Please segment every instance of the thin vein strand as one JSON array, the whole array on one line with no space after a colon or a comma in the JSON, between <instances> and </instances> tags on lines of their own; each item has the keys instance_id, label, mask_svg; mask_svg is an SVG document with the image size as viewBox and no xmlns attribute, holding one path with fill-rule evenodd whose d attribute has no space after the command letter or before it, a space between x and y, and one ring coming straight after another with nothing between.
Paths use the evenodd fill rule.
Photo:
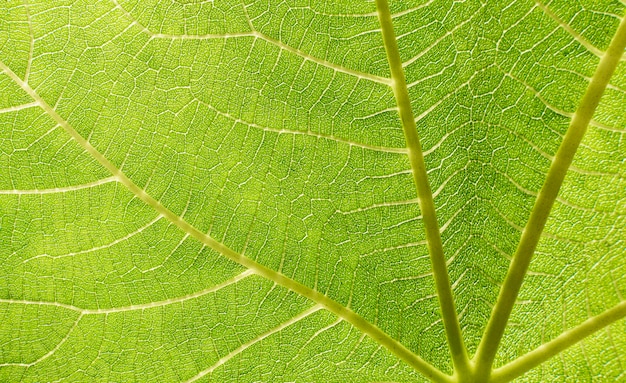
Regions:
<instances>
[{"instance_id":1,"label":"thin vein strand","mask_svg":"<svg viewBox=\"0 0 626 383\"><path fill-rule=\"evenodd\" d=\"M536 5L548 16L554 20L559 26L590 52L598 57L602 57L604 53L599 49L592 44L577 32L568 24L556 15L549 7L538 0L535 0Z\"/></svg>"},{"instance_id":2,"label":"thin vein strand","mask_svg":"<svg viewBox=\"0 0 626 383\"><path fill-rule=\"evenodd\" d=\"M79 185L71 185L63 187L50 188L44 189L18 189L0 190L0 195L40 195L49 194L64 193L87 189L117 181L113 176Z\"/></svg>"},{"instance_id":3,"label":"thin vein strand","mask_svg":"<svg viewBox=\"0 0 626 383\"><path fill-rule=\"evenodd\" d=\"M211 373L233 358L240 354L257 343L262 341L272 335L277 333L294 324L308 317L323 308L321 304L317 304L312 307L293 317L272 329L243 344L218 360L217 362L210 367L200 372L193 377L185 381L184 383L192 383Z\"/></svg>"},{"instance_id":4,"label":"thin vein strand","mask_svg":"<svg viewBox=\"0 0 626 383\"><path fill-rule=\"evenodd\" d=\"M8 113L30 108L37 107L38 105L35 101L30 103L20 105L12 106L4 108L0 108L0 114Z\"/></svg>"},{"instance_id":5,"label":"thin vein strand","mask_svg":"<svg viewBox=\"0 0 626 383\"><path fill-rule=\"evenodd\" d=\"M436 287L447 338L456 372L462 374L468 371L468 359L455 307L438 225L432 193L427 177L423 154L411 105L401 60L387 0L377 0L376 3L382 30L383 38L392 77L392 86L397 103L407 144L408 152L423 218Z\"/></svg>"},{"instance_id":6,"label":"thin vein strand","mask_svg":"<svg viewBox=\"0 0 626 383\"><path fill-rule=\"evenodd\" d=\"M615 35L607 51L600 61L599 65L574 115L563 140L553 160L542 188L537 197L529 219L522 233L521 239L509 268L484 334L474 359L476 366L476 375L485 381L489 377L494 358L532 257L538 243L555 200L578 147L585 133L602 95L626 47L626 17L621 22Z\"/></svg>"},{"instance_id":7,"label":"thin vein strand","mask_svg":"<svg viewBox=\"0 0 626 383\"><path fill-rule=\"evenodd\" d=\"M160 39L183 40L197 40L220 39L247 37L258 38L281 49L301 57L306 60L342 73L344 73L355 77L368 80L385 85L389 85L390 79L372 74L363 72L345 67L328 61L311 55L255 30L240 32L235 32L219 34L206 34L202 35L186 34L172 34L158 33L154 32L142 24L116 0L111 0L117 9L121 10L131 22L141 28L142 32L148 35L152 38Z\"/></svg>"},{"instance_id":8,"label":"thin vein strand","mask_svg":"<svg viewBox=\"0 0 626 383\"><path fill-rule=\"evenodd\" d=\"M122 307L114 307L98 309L87 309L67 304L54 302L7 299L0 299L0 303L10 304L59 307L65 309L77 312L82 316L87 315L99 315L110 314L134 311L139 311L163 307L177 303L181 303L207 295L213 293L217 292L242 280L254 274L252 270L245 270L239 274L214 286L189 294L160 301L152 302L148 303L131 305Z\"/></svg>"}]
</instances>

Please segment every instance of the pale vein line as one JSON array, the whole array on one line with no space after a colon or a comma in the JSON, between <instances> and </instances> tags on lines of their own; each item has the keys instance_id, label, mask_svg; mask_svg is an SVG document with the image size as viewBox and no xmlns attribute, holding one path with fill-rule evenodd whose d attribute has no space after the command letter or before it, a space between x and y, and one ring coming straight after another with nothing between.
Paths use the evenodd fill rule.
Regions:
<instances>
[{"instance_id":1,"label":"pale vein line","mask_svg":"<svg viewBox=\"0 0 626 383\"><path fill-rule=\"evenodd\" d=\"M5 299L0 299L0 303L11 304L29 305L38 306L50 306L57 307L81 313L84 311L82 308L76 306L55 302L37 301L27 300Z\"/></svg>"},{"instance_id":2,"label":"pale vein line","mask_svg":"<svg viewBox=\"0 0 626 383\"><path fill-rule=\"evenodd\" d=\"M305 52L288 45L279 40L277 40L258 31L254 31L249 34L255 37L265 41L279 48L301 57L306 61L310 61L319 65L326 67L335 71L350 75L355 77L389 86L391 85L391 79L351 69L328 61L311 55Z\"/></svg>"},{"instance_id":3,"label":"pale vein line","mask_svg":"<svg viewBox=\"0 0 626 383\"><path fill-rule=\"evenodd\" d=\"M245 278L254 274L252 270L249 269L219 284L197 292L182 296L160 301L122 307L103 309L90 309L82 310L83 315L104 314L117 313L122 312L148 309L165 306L186 301L204 296L205 295L216 292L224 288L234 284Z\"/></svg>"},{"instance_id":4,"label":"pale vein line","mask_svg":"<svg viewBox=\"0 0 626 383\"><path fill-rule=\"evenodd\" d=\"M316 15L327 17L333 17L356 18L362 18L377 17L377 12L361 13L362 14L354 13L333 13L321 12L316 10L309 6L294 6L289 9L303 9L311 12ZM420 9L424 8L433 3L436 0L430 0L425 3L419 5L413 8L409 8L405 10L392 14L392 18L397 18L416 11ZM243 7L246 9L247 5Z\"/></svg>"},{"instance_id":5,"label":"pale vein line","mask_svg":"<svg viewBox=\"0 0 626 383\"><path fill-rule=\"evenodd\" d=\"M215 364L199 373L193 377L185 381L185 383L189 383L194 382L211 373L216 369L223 365L234 357L243 352L250 347L274 334L279 332L318 311L324 308L321 304L316 304L311 308L284 322L278 326L268 331L245 343L218 360Z\"/></svg>"},{"instance_id":6,"label":"pale vein line","mask_svg":"<svg viewBox=\"0 0 626 383\"><path fill-rule=\"evenodd\" d=\"M618 86L612 84L608 84L607 87L607 89L610 89L620 93L626 93L626 86L625 88L621 88Z\"/></svg>"},{"instance_id":7,"label":"pale vein line","mask_svg":"<svg viewBox=\"0 0 626 383\"><path fill-rule=\"evenodd\" d=\"M124 236L106 244L98 246L88 249L62 254L57 255L41 254L26 259L21 263L27 263L34 260L42 258L58 259L80 255L89 253L109 248L127 240L144 231L147 229L163 217L164 216L158 215L156 217L147 223L143 226L131 232Z\"/></svg>"},{"instance_id":8,"label":"pale vein line","mask_svg":"<svg viewBox=\"0 0 626 383\"><path fill-rule=\"evenodd\" d=\"M335 321L324 327L315 332L301 347L300 345L300 350L302 350L306 348L311 342L321 334L333 328L339 324L343 322L343 319L338 317ZM365 337L365 334L361 335Z\"/></svg>"},{"instance_id":9,"label":"pale vein line","mask_svg":"<svg viewBox=\"0 0 626 383\"><path fill-rule=\"evenodd\" d=\"M52 349L47 353L36 360L27 365L29 366L28 367L32 366L48 358L58 351L57 350L70 338L70 336L75 329L78 325L82 317L82 314L78 316L73 325L69 330L64 338Z\"/></svg>"},{"instance_id":10,"label":"pale vein line","mask_svg":"<svg viewBox=\"0 0 626 383\"><path fill-rule=\"evenodd\" d=\"M592 44L574 30L570 25L566 23L562 20L546 5L537 0L534 1L540 9L548 16L554 20L559 26L569 34L580 44L584 47L590 52L596 56L601 58L605 53L599 49Z\"/></svg>"},{"instance_id":11,"label":"pale vein line","mask_svg":"<svg viewBox=\"0 0 626 383\"><path fill-rule=\"evenodd\" d=\"M364 120L372 118L388 112L398 112L398 110L397 106L392 106L394 107L391 107L374 112L368 115L353 117L353 120Z\"/></svg>"},{"instance_id":12,"label":"pale vein line","mask_svg":"<svg viewBox=\"0 0 626 383\"><path fill-rule=\"evenodd\" d=\"M289 10L305 10L311 12L316 15L327 17L333 17L356 18L362 18L375 17L377 16L376 12L364 13L359 14L357 13L330 13L318 11L310 6L292 6Z\"/></svg>"},{"instance_id":13,"label":"pale vein line","mask_svg":"<svg viewBox=\"0 0 626 383\"><path fill-rule=\"evenodd\" d=\"M193 35L180 35L157 33L153 32L142 24L131 14L120 5L117 0L110 0L115 4L116 8L121 10L130 20L152 38L170 39L191 40L222 39L246 37L251 37L263 40L279 48L301 57L306 61L310 61L338 72L390 86L391 79L351 69L311 55L255 30L254 31L219 34Z\"/></svg>"},{"instance_id":14,"label":"pale vein line","mask_svg":"<svg viewBox=\"0 0 626 383\"><path fill-rule=\"evenodd\" d=\"M571 201L564 199L560 197L557 197L556 201L565 206L571 209L582 211L589 212L596 214L607 215L612 217L622 215L615 211L616 210L610 211L600 210L595 207L587 207L579 205Z\"/></svg>"},{"instance_id":15,"label":"pale vein line","mask_svg":"<svg viewBox=\"0 0 626 383\"><path fill-rule=\"evenodd\" d=\"M431 272L415 275L402 277L398 277L388 280L380 282L379 281L379 285L383 285L395 283L399 282L417 280L426 278L434 276L433 275L434 274Z\"/></svg>"},{"instance_id":16,"label":"pale vein line","mask_svg":"<svg viewBox=\"0 0 626 383\"><path fill-rule=\"evenodd\" d=\"M107 314L150 309L183 302L189 300L201 297L208 294L216 292L241 280L253 274L253 270L247 270L232 278L219 284L197 292L183 296L156 302L122 307L103 309L82 309L75 306L52 302L43 302L23 300L0 299L0 303L47 306L54 306L78 312L79 314L73 325L69 330L65 337L51 350L33 362L27 363L8 363L0 364L0 367L12 366L25 367L30 367L35 365L48 358L58 351L61 346L68 340L71 334L78 324L83 316L88 315Z\"/></svg>"},{"instance_id":17,"label":"pale vein line","mask_svg":"<svg viewBox=\"0 0 626 383\"><path fill-rule=\"evenodd\" d=\"M439 44L443 40L447 37L451 36L455 32L473 19L477 15L481 13L477 11L471 16L462 22L456 25L451 29L438 38L416 55L407 61L402 63L402 67L406 67L410 65L422 57ZM416 83L414 83L407 85L409 88ZM486 3L485 4L478 10L482 10Z\"/></svg>"},{"instance_id":18,"label":"pale vein line","mask_svg":"<svg viewBox=\"0 0 626 383\"><path fill-rule=\"evenodd\" d=\"M527 90L531 91L536 98L548 109L559 115L570 118L573 117L573 113L562 110L552 105L546 101L543 97L540 92L530 85L523 80L501 68L498 64L495 64L496 68L498 68L504 76L508 77L524 86Z\"/></svg>"},{"instance_id":19,"label":"pale vein line","mask_svg":"<svg viewBox=\"0 0 626 383\"><path fill-rule=\"evenodd\" d=\"M234 116L229 113L219 110L212 105L201 100L194 96L198 103L202 104L216 113L233 121L259 130L280 134L300 135L333 141L350 146L376 151L397 154L407 154L408 150L404 148L385 147L356 142L332 135L315 132L310 130L302 131L297 130L273 128L246 121Z\"/></svg>"},{"instance_id":20,"label":"pale vein line","mask_svg":"<svg viewBox=\"0 0 626 383\"><path fill-rule=\"evenodd\" d=\"M173 34L155 33L144 27L135 20L133 25L137 25L141 27L143 32L147 34L152 38L157 39L180 40L197 40L220 39L224 39L244 37L258 37L255 33L251 32L238 32L219 34L190 35L180 34L181 35Z\"/></svg>"},{"instance_id":21,"label":"pale vein line","mask_svg":"<svg viewBox=\"0 0 626 383\"><path fill-rule=\"evenodd\" d=\"M241 273L233 277L214 286L186 295L159 301L133 305L100 309L84 309L76 306L55 302L36 301L26 300L0 299L0 303L42 306L53 306L77 312L82 316L87 315L91 315L108 314L156 308L183 302L201 297L208 294L213 293L236 283L255 273L251 270L246 270Z\"/></svg>"},{"instance_id":22,"label":"pale vein line","mask_svg":"<svg viewBox=\"0 0 626 383\"><path fill-rule=\"evenodd\" d=\"M504 177L518 190L523 193L532 197L537 197L538 193L523 186L515 180L508 174L499 170L495 169L494 170L494 171Z\"/></svg>"},{"instance_id":23,"label":"pale vein line","mask_svg":"<svg viewBox=\"0 0 626 383\"><path fill-rule=\"evenodd\" d=\"M394 201L378 203L370 205L363 207L356 208L348 211L336 210L336 213L339 213L343 215L348 215L356 213L370 210L385 207L402 206L409 205L413 205L418 203L418 198L408 200L400 201Z\"/></svg>"},{"instance_id":24,"label":"pale vein line","mask_svg":"<svg viewBox=\"0 0 626 383\"><path fill-rule=\"evenodd\" d=\"M415 123L419 122L426 117L435 109L446 100L450 97L454 96L457 92L470 84L476 76L488 69L488 67L480 70L476 71L464 82L460 84L454 89L449 92L434 103L419 115L414 118ZM430 149L422 152L425 157L426 156L436 149Z\"/></svg>"},{"instance_id":25,"label":"pale vein line","mask_svg":"<svg viewBox=\"0 0 626 383\"><path fill-rule=\"evenodd\" d=\"M22 80L0 60L0 68L6 73L35 100L39 102L41 106L51 118L57 122L79 145L113 175L132 193L138 198L177 226L183 231L226 258L251 270L256 274L267 279L319 304L329 311L340 317L385 347L395 355L428 377L439 382L450 382L450 377L444 374L373 324L369 322L353 311L328 297L318 291L314 290L235 251L201 231L167 208L159 201L153 198L137 185L83 137L40 96L26 83Z\"/></svg>"},{"instance_id":26,"label":"pale vein line","mask_svg":"<svg viewBox=\"0 0 626 383\"><path fill-rule=\"evenodd\" d=\"M386 252L391 251L407 248L422 246L426 245L428 243L425 240L421 241L415 242L386 247L382 249L376 249L368 253L362 254L359 256L362 258L370 256L378 253L382 253Z\"/></svg>"},{"instance_id":27,"label":"pale vein line","mask_svg":"<svg viewBox=\"0 0 626 383\"><path fill-rule=\"evenodd\" d=\"M506 71L498 65L496 63L496 66L504 75L521 84L528 90L533 93L535 97L541 101L545 107L555 113L564 117L571 118L574 116L574 113L565 111L558 108L552 105L546 101L543 97L540 92L530 85L523 80L509 72ZM626 130L606 125L595 120L591 118L589 125L593 126L599 129L610 131L622 133L626 133Z\"/></svg>"},{"instance_id":28,"label":"pale vein line","mask_svg":"<svg viewBox=\"0 0 626 383\"><path fill-rule=\"evenodd\" d=\"M446 132L438 141L437 143L436 143L428 149L423 151L424 157L426 157L440 148L447 141L448 137L454 134L464 127L470 123L468 122L465 123L460 125L451 130ZM433 195L434 198L437 195Z\"/></svg>"},{"instance_id":29,"label":"pale vein line","mask_svg":"<svg viewBox=\"0 0 626 383\"><path fill-rule=\"evenodd\" d=\"M498 216L499 216L513 229L520 232L523 232L524 228L523 226L519 225L512 220L507 216L499 209L496 206L491 200L487 200L488 204L492 207Z\"/></svg>"},{"instance_id":30,"label":"pale vein line","mask_svg":"<svg viewBox=\"0 0 626 383\"><path fill-rule=\"evenodd\" d=\"M0 190L0 195L40 195L71 192L91 188L105 184L118 181L115 177L111 176L103 179L98 180L88 183L55 188L43 189L20 189Z\"/></svg>"},{"instance_id":31,"label":"pale vein line","mask_svg":"<svg viewBox=\"0 0 626 383\"><path fill-rule=\"evenodd\" d=\"M0 108L0 114L12 112L35 107L39 106L40 105L36 102L32 102L26 104L8 107L4 108Z\"/></svg>"},{"instance_id":32,"label":"pale vein line","mask_svg":"<svg viewBox=\"0 0 626 383\"><path fill-rule=\"evenodd\" d=\"M626 133L626 129L624 128L619 128L610 126L599 122L594 120L593 119L590 123L591 126L593 126L598 129L603 130L621 133L623 134Z\"/></svg>"},{"instance_id":33,"label":"pale vein line","mask_svg":"<svg viewBox=\"0 0 626 383\"><path fill-rule=\"evenodd\" d=\"M78 325L84 314L79 314L72 326L66 334L51 350L34 361L29 363L4 363L0 364L0 367L14 366L21 367L31 367L39 363L48 358L57 352L62 345L69 339L71 334Z\"/></svg>"},{"instance_id":34,"label":"pale vein line","mask_svg":"<svg viewBox=\"0 0 626 383\"><path fill-rule=\"evenodd\" d=\"M620 177L619 173L611 173L605 172L586 169L578 167L574 165L573 165L569 167L573 172L585 175L600 177L616 177L619 179L625 178L621 176Z\"/></svg>"},{"instance_id":35,"label":"pale vein line","mask_svg":"<svg viewBox=\"0 0 626 383\"><path fill-rule=\"evenodd\" d=\"M457 210L442 226L441 224L440 233L443 234L451 224L461 212L465 211L463 210L477 197L473 197L469 199L468 199L466 203ZM447 260L448 263L451 260Z\"/></svg>"},{"instance_id":36,"label":"pale vein line","mask_svg":"<svg viewBox=\"0 0 626 383\"><path fill-rule=\"evenodd\" d=\"M400 17L416 11L420 9L424 8L432 4L435 0L428 0L428 1L415 7L406 9L406 10L394 13L391 16L392 19Z\"/></svg>"},{"instance_id":37,"label":"pale vein line","mask_svg":"<svg viewBox=\"0 0 626 383\"><path fill-rule=\"evenodd\" d=\"M189 234L185 234L180 240L178 243L159 264L156 265L147 269L139 269L142 274L146 274L147 273L152 272L162 267L164 267L171 257L189 237ZM178 274L182 276L183 273ZM183 215L185 214L180 214Z\"/></svg>"}]
</instances>

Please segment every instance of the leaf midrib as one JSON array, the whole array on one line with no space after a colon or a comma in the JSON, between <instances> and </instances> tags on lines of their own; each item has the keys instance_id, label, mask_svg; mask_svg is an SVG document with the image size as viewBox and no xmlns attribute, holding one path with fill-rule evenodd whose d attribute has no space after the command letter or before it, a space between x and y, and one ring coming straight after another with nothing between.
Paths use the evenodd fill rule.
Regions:
<instances>
[{"instance_id":1,"label":"leaf midrib","mask_svg":"<svg viewBox=\"0 0 626 383\"><path fill-rule=\"evenodd\" d=\"M463 338L455 306L444 253L432 192L430 187L422 149L412 108L396 37L393 26L391 14L387 0L376 0L376 5L382 30L383 39L392 78L392 87L397 103L408 150L408 155L421 211L436 289L447 339L455 372L465 375L469 370L469 360Z\"/></svg>"}]
</instances>

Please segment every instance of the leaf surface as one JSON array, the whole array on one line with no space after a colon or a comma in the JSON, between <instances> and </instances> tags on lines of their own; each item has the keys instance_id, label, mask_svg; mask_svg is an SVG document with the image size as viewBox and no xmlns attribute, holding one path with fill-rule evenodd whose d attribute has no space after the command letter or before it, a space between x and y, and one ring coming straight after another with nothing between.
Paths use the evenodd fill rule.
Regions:
<instances>
[{"instance_id":1,"label":"leaf surface","mask_svg":"<svg viewBox=\"0 0 626 383\"><path fill-rule=\"evenodd\" d=\"M388 11L372 2L212 1L103 0L98 2L80 1L2 2L0 22L0 381L207 381L398 382L455 381L459 367L453 343L475 355L521 236L568 127L586 106L583 96L591 81L602 74L600 59L618 44L625 5L618 1L487 2L471 1L390 2ZM626 370L625 248L626 229L626 60L619 59L565 178L512 309L493 367L522 366L525 354L557 338L569 345L544 358L518 381L621 380ZM441 240L443 273L436 263L437 237ZM445 314L446 290L457 316ZM451 336L456 323L464 339Z\"/></svg>"}]
</instances>

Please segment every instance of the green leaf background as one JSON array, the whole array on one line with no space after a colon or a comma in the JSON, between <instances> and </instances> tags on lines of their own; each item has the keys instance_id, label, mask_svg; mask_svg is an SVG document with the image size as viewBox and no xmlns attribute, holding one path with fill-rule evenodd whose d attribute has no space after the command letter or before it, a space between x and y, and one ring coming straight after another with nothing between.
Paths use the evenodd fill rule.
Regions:
<instances>
[{"instance_id":1,"label":"green leaf background","mask_svg":"<svg viewBox=\"0 0 626 383\"><path fill-rule=\"evenodd\" d=\"M447 375L453 372L420 209L375 3L367 1L178 1L172 0L8 1L0 5L0 381L221 382L422 382L426 379L388 345L401 345ZM489 1L390 1L391 15L431 187L458 318L469 355L475 354L508 268L549 167L585 91L626 12L626 4L617 0ZM626 295L626 64L622 58L615 69L562 186L512 312L493 367L501 367L594 316L618 306ZM626 379L626 321L619 319L515 380L520 382L619 381ZM385 342L363 330L363 325L380 330ZM330 300L359 319L329 309ZM288 282L267 278L257 264Z\"/></svg>"}]
</instances>

